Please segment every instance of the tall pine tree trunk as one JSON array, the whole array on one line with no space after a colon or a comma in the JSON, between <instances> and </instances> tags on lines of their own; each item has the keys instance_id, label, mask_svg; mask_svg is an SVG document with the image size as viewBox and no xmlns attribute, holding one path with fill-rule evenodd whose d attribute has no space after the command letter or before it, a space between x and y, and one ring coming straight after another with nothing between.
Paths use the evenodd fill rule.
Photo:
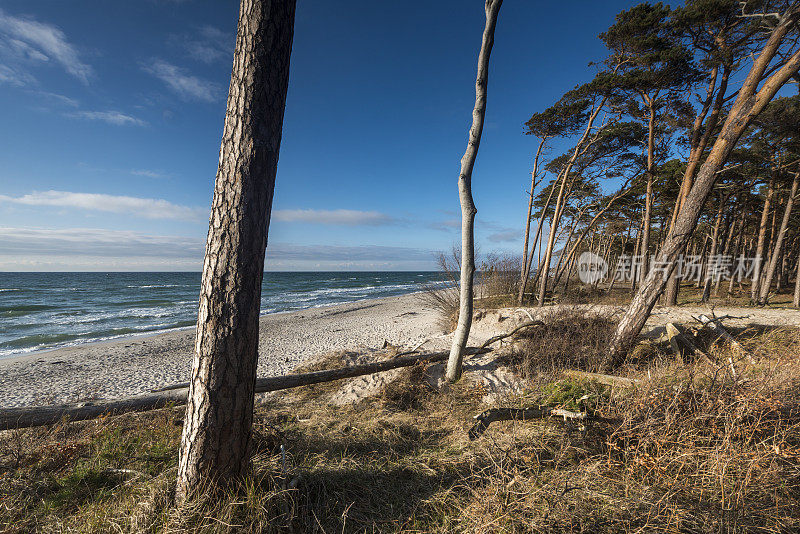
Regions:
<instances>
[{"instance_id":1,"label":"tall pine tree trunk","mask_svg":"<svg viewBox=\"0 0 800 534\"><path fill-rule=\"evenodd\" d=\"M776 240L759 294L758 304L763 306L767 304L769 290L775 275L783 244L788 227L795 198L800 180L800 172L796 172L794 176L790 192L787 201L780 228L777 233Z\"/></svg>"},{"instance_id":2,"label":"tall pine tree trunk","mask_svg":"<svg viewBox=\"0 0 800 534\"><path fill-rule=\"evenodd\" d=\"M795 285L793 299L793 307L800 308L800 251L798 251L797 264L795 272ZM798 242L800 243L800 239Z\"/></svg>"},{"instance_id":3,"label":"tall pine tree trunk","mask_svg":"<svg viewBox=\"0 0 800 534\"><path fill-rule=\"evenodd\" d=\"M455 330L446 372L446 379L451 382L457 381L461 375L464 349L466 345L472 321L473 303L473 282L475 269L474 256L474 219L477 212L472 198L471 183L472 172L481 138L486 106L489 60L494 40L494 35L498 13L503 0L486 0L485 7L486 20L478 62L476 85L476 98L467 149L461 160L461 168L458 182L460 203L462 212L462 241L460 279L460 301L458 322Z\"/></svg>"},{"instance_id":4,"label":"tall pine tree trunk","mask_svg":"<svg viewBox=\"0 0 800 534\"><path fill-rule=\"evenodd\" d=\"M793 4L781 17L760 53L753 61L751 68L705 161L698 172L697 177L680 210L675 226L658 256L659 264L669 266L664 273L651 270L623 316L609 344L608 354L603 366L604 371L608 371L620 364L640 333L676 264L679 255L692 235L703 207L715 184L718 174L739 139L751 122L766 106L785 83L800 70L800 50L794 51L769 77L762 81L765 72L775 56L785 37L796 25L800 16L800 4Z\"/></svg>"},{"instance_id":5,"label":"tall pine tree trunk","mask_svg":"<svg viewBox=\"0 0 800 534\"><path fill-rule=\"evenodd\" d=\"M203 269L194 359L179 458L176 499L179 503L206 485L226 485L242 476L249 467L259 328L260 299L266 243L281 139L294 25L295 0L241 0L235 51Z\"/></svg>"},{"instance_id":6,"label":"tall pine tree trunk","mask_svg":"<svg viewBox=\"0 0 800 534\"><path fill-rule=\"evenodd\" d=\"M546 137L542 137L537 150L534 162L534 167L531 176L531 188L529 194L529 198L524 238L523 255L519 293L517 298L519 306L523 304L524 294L530 273L531 262L541 228L541 220L532 246L530 252L530 260L529 257L529 241L531 220L534 197L534 192L537 184L536 180L541 152L546 141Z\"/></svg>"},{"instance_id":7,"label":"tall pine tree trunk","mask_svg":"<svg viewBox=\"0 0 800 534\"><path fill-rule=\"evenodd\" d=\"M725 202L727 198L720 200L713 230L709 255L709 259L713 257L717 254L717 249L719 242L719 235L724 207ZM710 268L705 274L701 299L702 304L709 301L712 281L713 277ZM718 277L718 273L714 276Z\"/></svg>"},{"instance_id":8,"label":"tall pine tree trunk","mask_svg":"<svg viewBox=\"0 0 800 534\"><path fill-rule=\"evenodd\" d=\"M723 64L720 79L720 85L712 102L720 67L713 68L711 74L704 106L696 117L692 129L691 147L689 157L679 193L672 215L668 235L672 233L681 207L693 185L693 181L700 164L701 158L716 128L724 103L730 76L730 68ZM667 283L664 295L664 305L673 306L677 305L677 299L680 287L680 281L673 272Z\"/></svg>"},{"instance_id":9,"label":"tall pine tree trunk","mask_svg":"<svg viewBox=\"0 0 800 534\"><path fill-rule=\"evenodd\" d=\"M640 283L643 281L649 271L649 257L651 226L653 198L654 161L655 139L655 115L654 102L651 98L648 102L649 107L647 155L646 185L645 206L643 214L643 223L641 253L642 257L641 270L639 276Z\"/></svg>"},{"instance_id":10,"label":"tall pine tree trunk","mask_svg":"<svg viewBox=\"0 0 800 534\"><path fill-rule=\"evenodd\" d=\"M760 285L762 268L764 260L764 253L769 216L772 198L774 194L775 178L775 170L771 175L763 207L759 226L758 237L758 242L755 253L756 261L754 265L751 288L751 302L757 303L760 292Z\"/></svg>"}]
</instances>

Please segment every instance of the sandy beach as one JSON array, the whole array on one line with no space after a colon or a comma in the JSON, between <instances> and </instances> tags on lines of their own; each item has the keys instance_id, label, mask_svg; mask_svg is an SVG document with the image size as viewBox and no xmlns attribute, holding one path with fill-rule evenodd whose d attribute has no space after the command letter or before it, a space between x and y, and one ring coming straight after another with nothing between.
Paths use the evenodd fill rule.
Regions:
<instances>
[{"instance_id":1,"label":"sandy beach","mask_svg":"<svg viewBox=\"0 0 800 534\"><path fill-rule=\"evenodd\" d=\"M113 341L80 345L8 358L0 359L0 407L43 405L94 399L108 399L137 394L188 380L190 372L195 329L187 328L149 336L128 337ZM438 325L438 312L427 306L419 293L267 315L261 318L258 377L286 375L308 359L334 351L368 351L382 348L385 342L406 350L415 348L425 341L425 350L442 350L449 347L450 337ZM547 312L553 308L547 307L541 310L508 308L492 311L473 323L469 341L473 345L510 328L512 324ZM715 308L716 316L729 315L725 323L734 326L757 324L800 326L800 311L750 308ZM711 307L692 306L676 308L655 307L643 335L659 335L667 321L690 325L699 314L711 314ZM583 306L614 313L624 312L623 306Z\"/></svg>"},{"instance_id":2,"label":"sandy beach","mask_svg":"<svg viewBox=\"0 0 800 534\"><path fill-rule=\"evenodd\" d=\"M112 341L80 345L8 358L0 359L0 407L50 404L98 398L112 398L143 393L153 389L189 380L195 329L188 328L149 336L128 337ZM426 339L442 335L435 311L424 306L419 294L406 295L269 315L261 318L258 377L287 374L310 357L338 350L360 350L381 348L384 342L411 349Z\"/></svg>"}]
</instances>

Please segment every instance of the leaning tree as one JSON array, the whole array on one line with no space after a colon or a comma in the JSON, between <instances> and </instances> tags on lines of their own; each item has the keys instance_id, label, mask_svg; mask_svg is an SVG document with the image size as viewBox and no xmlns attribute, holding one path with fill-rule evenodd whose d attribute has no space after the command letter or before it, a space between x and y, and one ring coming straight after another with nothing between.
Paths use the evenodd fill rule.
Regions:
<instances>
[{"instance_id":1,"label":"leaning tree","mask_svg":"<svg viewBox=\"0 0 800 534\"><path fill-rule=\"evenodd\" d=\"M486 19L478 61L476 84L476 97L473 113L473 121L469 133L467 149L461 160L461 167L458 182L459 194L462 216L462 237L460 275L459 316L447 365L446 377L449 382L456 382L461 376L463 356L472 322L473 302L473 282L475 270L474 249L474 221L477 210L474 204L471 187L472 172L481 139L486 107L489 60L494 41L494 35L498 14L503 0L486 0L485 7Z\"/></svg>"},{"instance_id":2,"label":"leaning tree","mask_svg":"<svg viewBox=\"0 0 800 534\"><path fill-rule=\"evenodd\" d=\"M758 55L753 58L751 67L737 94L735 99L705 160L698 170L694 183L688 192L677 216L675 224L656 257L660 269L652 269L634 297L611 339L608 354L603 366L604 370L608 370L620 364L642 329L676 265L679 255L691 237L697 224L701 211L736 143L751 123L764 109L786 83L797 74L800 67L800 48L796 43L798 24L800 17L800 0L769 3L767 7L777 10L752 14L769 25L765 28L768 37Z\"/></svg>"},{"instance_id":3,"label":"leaning tree","mask_svg":"<svg viewBox=\"0 0 800 534\"><path fill-rule=\"evenodd\" d=\"M243 475L249 467L257 358L261 288L269 222L281 139L294 25L295 0L241 0L235 51L204 261L194 357L179 458L176 500L182 502L202 487L228 484Z\"/></svg>"}]
</instances>

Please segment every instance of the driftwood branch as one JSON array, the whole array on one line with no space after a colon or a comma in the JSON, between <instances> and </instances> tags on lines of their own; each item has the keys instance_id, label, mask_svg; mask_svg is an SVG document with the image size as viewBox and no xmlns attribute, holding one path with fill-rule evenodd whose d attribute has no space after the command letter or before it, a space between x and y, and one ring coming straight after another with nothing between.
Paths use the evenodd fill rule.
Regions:
<instances>
[{"instance_id":1,"label":"driftwood branch","mask_svg":"<svg viewBox=\"0 0 800 534\"><path fill-rule=\"evenodd\" d=\"M0 409L0 430L40 426L56 423L66 418L71 421L85 420L107 415L146 411L161 408L170 405L181 405L186 403L188 391L188 383L183 383L152 391L148 394L112 400L103 400L51 406L11 408ZM377 362L336 369L256 379L255 392L262 393L371 374L409 366L419 363L432 363L446 360L450 352L438 352L425 354L402 356ZM483 347L466 349L467 354L476 354L490 352L485 343Z\"/></svg>"},{"instance_id":2,"label":"driftwood branch","mask_svg":"<svg viewBox=\"0 0 800 534\"><path fill-rule=\"evenodd\" d=\"M618 419L610 419L582 412L576 412L558 408L550 408L546 407L534 408L501 408L489 409L473 417L476 421L468 433L469 440L474 440L480 437L492 422L511 420L518 420L524 422L530 420L559 418L563 421L574 421L582 423L596 422L613 423L618 423Z\"/></svg>"}]
</instances>

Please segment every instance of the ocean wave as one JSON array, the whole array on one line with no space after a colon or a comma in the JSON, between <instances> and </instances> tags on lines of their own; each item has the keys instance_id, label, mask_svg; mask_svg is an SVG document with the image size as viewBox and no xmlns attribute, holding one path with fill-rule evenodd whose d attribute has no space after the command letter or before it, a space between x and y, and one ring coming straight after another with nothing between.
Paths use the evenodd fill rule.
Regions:
<instances>
[{"instance_id":1,"label":"ocean wave","mask_svg":"<svg viewBox=\"0 0 800 534\"><path fill-rule=\"evenodd\" d=\"M131 288L159 288L180 287L186 287L188 286L177 284L155 284L153 285L129 285L126 287Z\"/></svg>"},{"instance_id":2,"label":"ocean wave","mask_svg":"<svg viewBox=\"0 0 800 534\"><path fill-rule=\"evenodd\" d=\"M193 326L196 320L198 289L194 274L172 278L127 275L123 277L94 277L81 273L71 277L67 274L56 277L12 279L3 280L9 287L0 289L5 292L0 310L2 325L0 340L0 358L31 352L133 336L148 335ZM371 273L367 275L352 273L329 275L285 273L273 281L264 280L261 315L329 306L420 291L429 288L453 284L441 280L441 276L415 273ZM29 290L36 298L21 298Z\"/></svg>"}]
</instances>

